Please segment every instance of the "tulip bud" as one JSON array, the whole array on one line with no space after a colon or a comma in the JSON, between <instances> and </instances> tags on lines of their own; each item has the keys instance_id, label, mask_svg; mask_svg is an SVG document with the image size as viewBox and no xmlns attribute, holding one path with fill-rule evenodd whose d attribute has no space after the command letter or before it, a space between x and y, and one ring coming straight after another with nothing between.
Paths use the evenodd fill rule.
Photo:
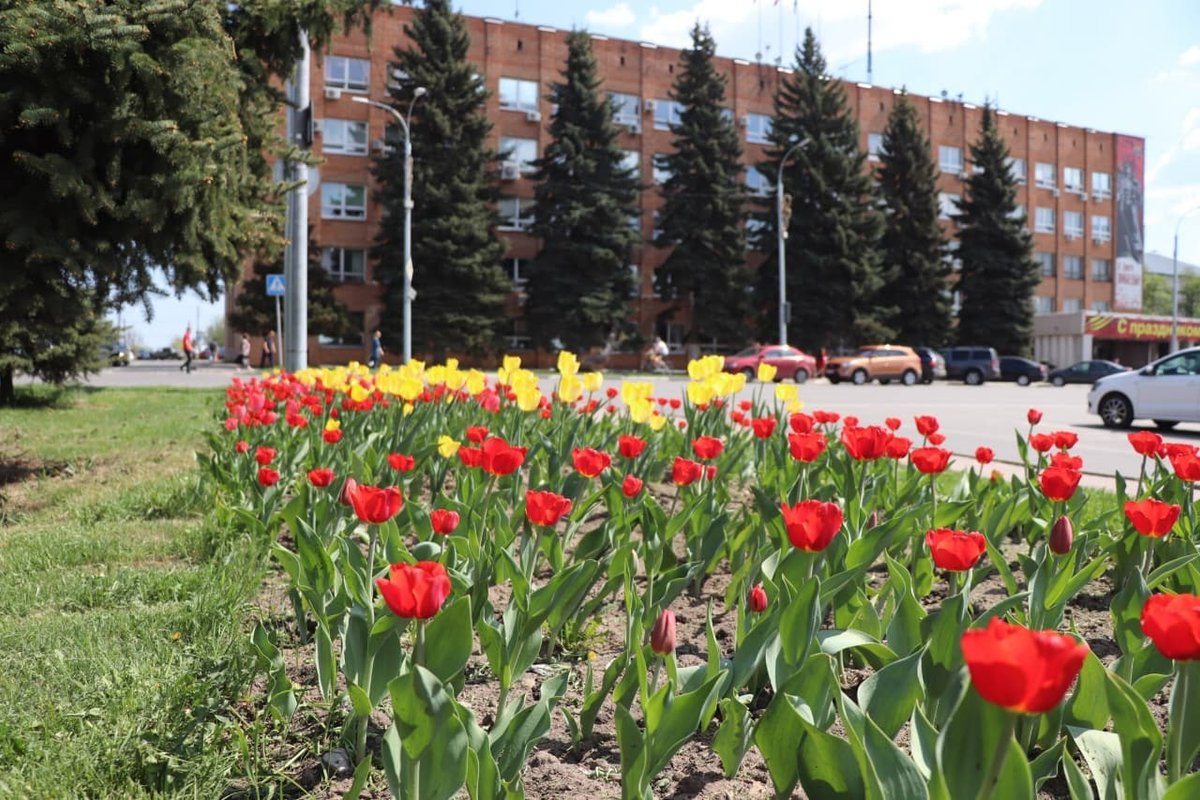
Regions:
<instances>
[{"instance_id":1,"label":"tulip bud","mask_svg":"<svg viewBox=\"0 0 1200 800\"><path fill-rule=\"evenodd\" d=\"M878 527L882 519L880 511L876 509L874 509L868 519L867 528L872 529Z\"/></svg>"},{"instance_id":2,"label":"tulip bud","mask_svg":"<svg viewBox=\"0 0 1200 800\"><path fill-rule=\"evenodd\" d=\"M758 584L751 589L748 600L750 609L755 613L762 613L768 608L768 598L761 584Z\"/></svg>"},{"instance_id":3,"label":"tulip bud","mask_svg":"<svg viewBox=\"0 0 1200 800\"><path fill-rule=\"evenodd\" d=\"M676 619L673 611L666 609L661 612L651 631L651 647L654 652L664 656L674 652L676 644Z\"/></svg>"},{"instance_id":4,"label":"tulip bud","mask_svg":"<svg viewBox=\"0 0 1200 800\"><path fill-rule=\"evenodd\" d=\"M1054 554L1063 555L1069 553L1072 547L1073 539L1073 527L1069 518L1065 515L1059 517L1053 526L1049 541L1049 548Z\"/></svg>"},{"instance_id":5,"label":"tulip bud","mask_svg":"<svg viewBox=\"0 0 1200 800\"><path fill-rule=\"evenodd\" d=\"M357 489L357 482L352 478L347 478L342 487L338 497L338 503L347 506L351 505L350 495Z\"/></svg>"}]
</instances>

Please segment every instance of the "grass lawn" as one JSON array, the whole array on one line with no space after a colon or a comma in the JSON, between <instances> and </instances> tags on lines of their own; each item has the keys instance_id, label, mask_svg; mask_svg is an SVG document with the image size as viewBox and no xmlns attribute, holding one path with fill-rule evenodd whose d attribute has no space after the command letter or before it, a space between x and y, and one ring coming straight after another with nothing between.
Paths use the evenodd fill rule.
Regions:
<instances>
[{"instance_id":1,"label":"grass lawn","mask_svg":"<svg viewBox=\"0 0 1200 800\"><path fill-rule=\"evenodd\" d=\"M263 560L252 543L218 530L197 490L193 453L202 447L220 391L152 389L38 390L18 407L0 410L0 797L134 797L164 794L218 798L239 762L232 750L237 721L229 718L228 700L237 697L251 677L255 662L242 621L261 577Z\"/></svg>"}]
</instances>

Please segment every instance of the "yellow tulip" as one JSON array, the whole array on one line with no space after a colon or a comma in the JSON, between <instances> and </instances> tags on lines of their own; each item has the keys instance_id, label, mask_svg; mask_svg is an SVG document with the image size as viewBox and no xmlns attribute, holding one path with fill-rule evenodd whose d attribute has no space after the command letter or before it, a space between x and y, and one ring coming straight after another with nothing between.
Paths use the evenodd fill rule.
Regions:
<instances>
[{"instance_id":1,"label":"yellow tulip","mask_svg":"<svg viewBox=\"0 0 1200 800\"><path fill-rule=\"evenodd\" d=\"M623 402L628 406L632 406L636 400L648 400L652 394L654 387L653 383L647 382L623 381L621 388L621 397Z\"/></svg>"},{"instance_id":2,"label":"yellow tulip","mask_svg":"<svg viewBox=\"0 0 1200 800\"><path fill-rule=\"evenodd\" d=\"M444 458L450 458L459 451L460 443L447 435L442 435L438 437L437 446L439 454Z\"/></svg>"},{"instance_id":3,"label":"yellow tulip","mask_svg":"<svg viewBox=\"0 0 1200 800\"><path fill-rule=\"evenodd\" d=\"M472 369L468 371L465 384L469 394L475 396L481 393L486 387L486 375L478 370Z\"/></svg>"},{"instance_id":4,"label":"yellow tulip","mask_svg":"<svg viewBox=\"0 0 1200 800\"><path fill-rule=\"evenodd\" d=\"M349 396L352 401L359 403L365 400L372 395L372 392L367 389L361 384L356 382L350 387Z\"/></svg>"},{"instance_id":5,"label":"yellow tulip","mask_svg":"<svg viewBox=\"0 0 1200 800\"><path fill-rule=\"evenodd\" d=\"M784 403L789 403L798 399L798 387L794 384L786 384L782 383L775 386L775 396L778 401Z\"/></svg>"},{"instance_id":6,"label":"yellow tulip","mask_svg":"<svg viewBox=\"0 0 1200 800\"><path fill-rule=\"evenodd\" d=\"M577 377L573 375L565 375L560 379L557 391L558 398L565 403L572 403L579 399L582 395L583 387L581 380Z\"/></svg>"},{"instance_id":7,"label":"yellow tulip","mask_svg":"<svg viewBox=\"0 0 1200 800\"><path fill-rule=\"evenodd\" d=\"M788 413L791 414L800 412L804 407L804 403L798 399L788 401L786 406Z\"/></svg>"},{"instance_id":8,"label":"yellow tulip","mask_svg":"<svg viewBox=\"0 0 1200 800\"><path fill-rule=\"evenodd\" d=\"M431 386L445 384L448 370L442 365L436 365L429 368L426 372L426 379Z\"/></svg>"},{"instance_id":9,"label":"yellow tulip","mask_svg":"<svg viewBox=\"0 0 1200 800\"><path fill-rule=\"evenodd\" d=\"M585 374L582 378L584 388L590 393L594 393L600 389L603 381L603 374L600 372L591 372Z\"/></svg>"},{"instance_id":10,"label":"yellow tulip","mask_svg":"<svg viewBox=\"0 0 1200 800\"><path fill-rule=\"evenodd\" d=\"M559 351L557 362L557 368L559 373L564 376L573 376L577 374L579 369L579 363L577 357L572 353L566 350Z\"/></svg>"},{"instance_id":11,"label":"yellow tulip","mask_svg":"<svg viewBox=\"0 0 1200 800\"><path fill-rule=\"evenodd\" d=\"M762 383L769 383L775 380L778 369L774 366L764 361L759 363L757 370L757 380Z\"/></svg>"},{"instance_id":12,"label":"yellow tulip","mask_svg":"<svg viewBox=\"0 0 1200 800\"><path fill-rule=\"evenodd\" d=\"M630 419L636 423L643 423L650 419L653 406L649 399L643 398L635 398L628 406Z\"/></svg>"},{"instance_id":13,"label":"yellow tulip","mask_svg":"<svg viewBox=\"0 0 1200 800\"><path fill-rule=\"evenodd\" d=\"M402 409L402 415L407 416L412 414L414 410L414 405L410 402L404 402Z\"/></svg>"},{"instance_id":14,"label":"yellow tulip","mask_svg":"<svg viewBox=\"0 0 1200 800\"><path fill-rule=\"evenodd\" d=\"M340 420L331 418L326 421L324 428L326 430L336 430L340 429Z\"/></svg>"},{"instance_id":15,"label":"yellow tulip","mask_svg":"<svg viewBox=\"0 0 1200 800\"><path fill-rule=\"evenodd\" d=\"M458 358L450 358L445 361L445 366L448 371L453 372L458 370L459 362Z\"/></svg>"},{"instance_id":16,"label":"yellow tulip","mask_svg":"<svg viewBox=\"0 0 1200 800\"><path fill-rule=\"evenodd\" d=\"M525 387L516 392L517 400L517 404L520 409L527 412L536 410L538 408L542 398L541 392L535 387Z\"/></svg>"},{"instance_id":17,"label":"yellow tulip","mask_svg":"<svg viewBox=\"0 0 1200 800\"><path fill-rule=\"evenodd\" d=\"M687 387L687 396L690 403L695 406L706 405L716 396L716 392L711 384L700 382L690 382Z\"/></svg>"},{"instance_id":18,"label":"yellow tulip","mask_svg":"<svg viewBox=\"0 0 1200 800\"><path fill-rule=\"evenodd\" d=\"M406 401L410 402L414 401L420 396L424 389L424 385L420 380L405 376L398 379L395 393Z\"/></svg>"},{"instance_id":19,"label":"yellow tulip","mask_svg":"<svg viewBox=\"0 0 1200 800\"><path fill-rule=\"evenodd\" d=\"M661 430L667 424L667 418L664 416L654 412L650 417L648 421L651 430L657 432Z\"/></svg>"},{"instance_id":20,"label":"yellow tulip","mask_svg":"<svg viewBox=\"0 0 1200 800\"><path fill-rule=\"evenodd\" d=\"M451 391L456 392L462 389L468 378L468 373L461 371L456 368L452 369L448 368L445 380L446 387Z\"/></svg>"}]
</instances>

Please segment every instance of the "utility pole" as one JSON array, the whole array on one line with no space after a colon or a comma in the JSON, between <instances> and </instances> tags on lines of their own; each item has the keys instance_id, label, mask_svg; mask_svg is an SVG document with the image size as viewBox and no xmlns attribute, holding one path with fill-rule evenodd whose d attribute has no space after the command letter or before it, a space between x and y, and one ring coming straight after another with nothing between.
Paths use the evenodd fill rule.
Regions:
<instances>
[{"instance_id":1,"label":"utility pole","mask_svg":"<svg viewBox=\"0 0 1200 800\"><path fill-rule=\"evenodd\" d=\"M1179 233L1180 227L1184 219L1191 214L1200 210L1200 205L1187 210L1178 218L1174 234L1173 261L1172 306L1172 320L1170 344L1170 352L1178 351L1178 323L1179 289L1178 256Z\"/></svg>"},{"instance_id":2,"label":"utility pole","mask_svg":"<svg viewBox=\"0 0 1200 800\"><path fill-rule=\"evenodd\" d=\"M285 236L287 241L284 263L286 290L284 301L285 324L281 366L293 372L307 368L307 273L308 251L308 166L302 157L285 162L284 179L296 184L289 192ZM289 145L307 151L311 148L312 138L310 90L310 49L306 31L301 31L302 54L289 87L289 109L287 130Z\"/></svg>"},{"instance_id":3,"label":"utility pole","mask_svg":"<svg viewBox=\"0 0 1200 800\"><path fill-rule=\"evenodd\" d=\"M781 160L777 174L776 189L777 213L778 281L779 296L778 311L778 345L787 345L787 330L790 307L787 301L785 241L787 237L787 228L790 222L791 212L790 196L785 199L783 188L783 173L792 154L810 142L808 137L790 146Z\"/></svg>"}]
</instances>

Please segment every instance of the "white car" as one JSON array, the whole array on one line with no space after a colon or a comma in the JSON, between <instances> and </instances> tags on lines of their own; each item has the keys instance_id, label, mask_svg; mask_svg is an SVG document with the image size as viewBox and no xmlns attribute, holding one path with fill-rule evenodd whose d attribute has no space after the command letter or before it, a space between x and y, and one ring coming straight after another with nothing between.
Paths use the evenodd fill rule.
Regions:
<instances>
[{"instance_id":1,"label":"white car","mask_svg":"<svg viewBox=\"0 0 1200 800\"><path fill-rule=\"evenodd\" d=\"M1093 384L1088 396L1088 412L1100 416L1105 426L1112 428L1128 428L1135 419L1151 419L1160 428L1169 430L1180 422L1200 422L1200 346L1174 353L1137 370L1126 371L1101 378Z\"/></svg>"}]
</instances>

